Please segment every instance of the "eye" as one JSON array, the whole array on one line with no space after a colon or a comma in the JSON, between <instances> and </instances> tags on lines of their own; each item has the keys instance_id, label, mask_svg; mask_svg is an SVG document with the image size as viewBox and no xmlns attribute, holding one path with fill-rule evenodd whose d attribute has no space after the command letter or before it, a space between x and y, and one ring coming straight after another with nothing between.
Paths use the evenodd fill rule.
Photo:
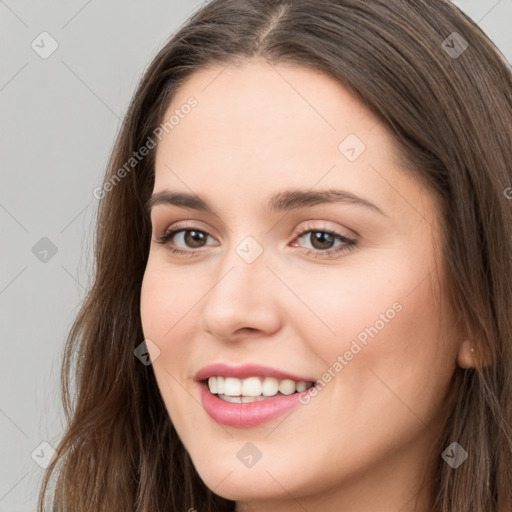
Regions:
<instances>
[{"instance_id":1,"label":"eye","mask_svg":"<svg viewBox=\"0 0 512 512\"><path fill-rule=\"evenodd\" d=\"M341 234L335 231L307 226L306 228L299 230L294 233L299 240L303 238L311 243L312 249L305 248L305 253L317 257L325 257L350 251L356 245L356 241L348 238ZM206 246L206 241L211 235L204 231L192 226L186 226L179 224L168 230L161 237L157 239L157 243L167 246L171 253L191 256L199 252L194 250ZM176 246L176 241L180 242L189 248L184 249ZM342 243L337 246L333 245L337 239ZM295 248L298 244L292 244ZM305 237L308 233L310 237Z\"/></svg>"},{"instance_id":2,"label":"eye","mask_svg":"<svg viewBox=\"0 0 512 512\"><path fill-rule=\"evenodd\" d=\"M355 240L346 237L340 233L323 228L321 229L308 226L307 228L295 232L295 235L300 239L304 237L306 241L310 242L313 249L307 249L306 254L318 257L330 256L334 254L339 254L350 251L356 244ZM340 240L341 244L337 246L333 246L336 239ZM310 235L305 237L308 234Z\"/></svg>"},{"instance_id":3,"label":"eye","mask_svg":"<svg viewBox=\"0 0 512 512\"><path fill-rule=\"evenodd\" d=\"M184 227L179 224L168 230L157 240L157 243L168 246L171 253L189 254L196 251L174 247L175 239L181 240L185 245L192 249L197 249L203 247L205 242L210 235L204 231L191 226ZM170 243L172 240L173 244Z\"/></svg>"}]
</instances>

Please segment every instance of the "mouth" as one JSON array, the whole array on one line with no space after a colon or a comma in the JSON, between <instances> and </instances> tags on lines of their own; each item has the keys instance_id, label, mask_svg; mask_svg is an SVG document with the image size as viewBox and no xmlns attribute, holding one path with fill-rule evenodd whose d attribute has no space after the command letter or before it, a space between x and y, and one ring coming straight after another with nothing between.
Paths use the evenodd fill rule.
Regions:
<instances>
[{"instance_id":1,"label":"mouth","mask_svg":"<svg viewBox=\"0 0 512 512\"><path fill-rule=\"evenodd\" d=\"M201 381L208 389L211 394L224 401L234 403L250 403L265 400L274 397L291 395L300 393L309 389L315 386L315 382L302 380L298 381L290 379L280 379L273 377L252 376L241 379L234 377L230 377L219 375L208 377Z\"/></svg>"}]
</instances>

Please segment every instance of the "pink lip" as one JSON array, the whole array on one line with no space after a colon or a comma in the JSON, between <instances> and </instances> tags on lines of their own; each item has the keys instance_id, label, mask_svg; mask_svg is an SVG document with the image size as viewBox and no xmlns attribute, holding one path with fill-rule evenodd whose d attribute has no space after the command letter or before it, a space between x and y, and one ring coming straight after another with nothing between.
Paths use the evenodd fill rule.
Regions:
<instances>
[{"instance_id":1,"label":"pink lip","mask_svg":"<svg viewBox=\"0 0 512 512\"><path fill-rule=\"evenodd\" d=\"M234 377L241 379L254 376L267 377L273 377L280 380L289 379L296 381L315 382L315 378L294 375L283 371L259 365L251 364L246 364L239 366L231 366L221 363L217 363L206 366L199 370L195 377L196 381L202 381L212 376Z\"/></svg>"},{"instance_id":2,"label":"pink lip","mask_svg":"<svg viewBox=\"0 0 512 512\"><path fill-rule=\"evenodd\" d=\"M226 402L210 392L207 385L203 382L199 383L202 404L205 410L210 417L217 422L224 425L233 427L244 428L253 427L276 418L285 412L299 405L301 396L308 394L309 390L289 395L276 396L260 401L248 403L238 403Z\"/></svg>"}]
</instances>

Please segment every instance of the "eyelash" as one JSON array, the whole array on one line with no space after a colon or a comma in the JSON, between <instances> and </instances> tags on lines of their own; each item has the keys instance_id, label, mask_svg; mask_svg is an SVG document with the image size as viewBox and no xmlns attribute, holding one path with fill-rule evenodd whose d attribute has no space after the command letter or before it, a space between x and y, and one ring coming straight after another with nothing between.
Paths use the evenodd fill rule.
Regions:
<instances>
[{"instance_id":1,"label":"eyelash","mask_svg":"<svg viewBox=\"0 0 512 512\"><path fill-rule=\"evenodd\" d=\"M305 254L322 257L345 253L351 251L356 245L356 241L348 238L334 231L326 229L321 229L309 226L305 228L299 229L294 232L294 235L299 238L307 233L312 232L328 234L344 242L344 245L334 249L329 249L324 251L316 249L304 249ZM176 234L183 231L195 231L210 236L206 231L198 229L192 226L185 226L178 224L173 227L173 229L166 230L161 237L156 240L161 245L168 245L172 237ZM197 251L192 249L190 250L186 250L169 246L168 249L172 254L180 254L190 256Z\"/></svg>"}]
</instances>

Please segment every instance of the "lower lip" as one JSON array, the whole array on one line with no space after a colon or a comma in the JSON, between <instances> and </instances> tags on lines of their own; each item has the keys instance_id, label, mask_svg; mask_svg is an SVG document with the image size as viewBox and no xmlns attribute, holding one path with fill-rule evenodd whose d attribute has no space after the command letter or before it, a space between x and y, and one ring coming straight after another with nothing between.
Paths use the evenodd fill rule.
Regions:
<instances>
[{"instance_id":1,"label":"lower lip","mask_svg":"<svg viewBox=\"0 0 512 512\"><path fill-rule=\"evenodd\" d=\"M290 395L276 396L268 398L264 400L247 403L234 403L225 401L212 394L205 383L200 383L201 400L205 410L210 417L217 422L223 425L241 428L253 427L274 419L300 404L301 397L307 395L309 390Z\"/></svg>"}]
</instances>

